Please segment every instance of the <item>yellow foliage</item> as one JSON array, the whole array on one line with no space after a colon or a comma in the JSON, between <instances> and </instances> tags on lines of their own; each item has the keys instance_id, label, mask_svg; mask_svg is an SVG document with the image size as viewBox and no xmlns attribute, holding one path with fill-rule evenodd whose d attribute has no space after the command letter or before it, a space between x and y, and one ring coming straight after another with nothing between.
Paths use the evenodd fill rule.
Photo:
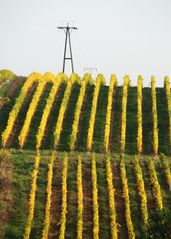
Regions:
<instances>
[{"instance_id":1,"label":"yellow foliage","mask_svg":"<svg viewBox=\"0 0 171 239\"><path fill-rule=\"evenodd\" d=\"M41 145L45 131L46 126L48 119L49 116L55 99L56 93L57 93L61 83L67 81L67 76L65 74L61 73L59 73L56 77L54 81L54 83L49 95L48 99L47 100L45 108L44 108L41 120L36 137L36 147L38 150L41 146Z\"/></svg>"},{"instance_id":2,"label":"yellow foliage","mask_svg":"<svg viewBox=\"0 0 171 239\"><path fill-rule=\"evenodd\" d=\"M42 235L42 239L48 239L48 235L50 224L50 217L51 201L52 187L53 171L53 163L55 159L55 152L53 151L51 156L49 165L48 166L47 184L46 193L47 193L47 197L45 209L45 215L43 231Z\"/></svg>"},{"instance_id":3,"label":"yellow foliage","mask_svg":"<svg viewBox=\"0 0 171 239\"><path fill-rule=\"evenodd\" d=\"M49 73L45 73L45 74L41 79L39 82L38 86L34 94L33 98L31 102L28 110L26 116L22 129L18 138L19 140L20 149L21 148L23 148L24 144L28 134L32 118L33 118L35 112L39 101L45 87L47 83L51 82L54 83L55 77L53 74Z\"/></svg>"},{"instance_id":4,"label":"yellow foliage","mask_svg":"<svg viewBox=\"0 0 171 239\"><path fill-rule=\"evenodd\" d=\"M152 110L153 126L153 149L155 154L157 155L158 151L158 121L156 99L156 83L155 78L156 77L152 76L151 81L151 87L152 103Z\"/></svg>"},{"instance_id":5,"label":"yellow foliage","mask_svg":"<svg viewBox=\"0 0 171 239\"><path fill-rule=\"evenodd\" d=\"M24 236L23 239L29 239L30 237L31 230L32 226L33 216L34 218L35 199L37 184L37 177L39 169L40 159L40 154L38 150L37 153L37 154L35 158L35 162L34 167L31 178L31 183L32 181L31 187L29 203L29 209L27 223L25 230Z\"/></svg>"},{"instance_id":6,"label":"yellow foliage","mask_svg":"<svg viewBox=\"0 0 171 239\"><path fill-rule=\"evenodd\" d=\"M135 234L133 225L131 217L130 202L129 195L129 191L127 179L126 172L125 164L122 158L120 161L120 171L122 183L123 193L124 202L125 206L125 214L126 222L128 233L128 238L131 239L135 239Z\"/></svg>"},{"instance_id":7,"label":"yellow foliage","mask_svg":"<svg viewBox=\"0 0 171 239\"><path fill-rule=\"evenodd\" d=\"M99 237L99 212L98 207L99 209L98 200L98 195L97 180L96 163L96 161L94 153L93 152L92 159L92 167L91 171L92 175L92 189L93 205L93 239L98 239Z\"/></svg>"},{"instance_id":8,"label":"yellow foliage","mask_svg":"<svg viewBox=\"0 0 171 239\"><path fill-rule=\"evenodd\" d=\"M116 239L118 238L117 229L116 215L115 200L115 196L114 198L115 191L113 183L113 177L111 167L110 157L111 156L107 155L106 162L106 174L108 189L109 204L110 214L110 225L111 235L111 239Z\"/></svg>"},{"instance_id":9,"label":"yellow foliage","mask_svg":"<svg viewBox=\"0 0 171 239\"><path fill-rule=\"evenodd\" d=\"M171 147L171 102L170 87L170 82L168 77L166 76L164 79L164 85L167 101L168 114L169 118L169 139L170 149Z\"/></svg>"},{"instance_id":10,"label":"yellow foliage","mask_svg":"<svg viewBox=\"0 0 171 239\"><path fill-rule=\"evenodd\" d=\"M16 100L15 105L13 107L11 112L10 112L6 128L5 129L2 134L2 144L4 148L6 145L12 130L15 122L17 118L19 112L21 108L28 91L33 84L35 82L41 79L42 77L42 75L38 73L35 72L30 75L25 82L21 90L20 94Z\"/></svg>"},{"instance_id":11,"label":"yellow foliage","mask_svg":"<svg viewBox=\"0 0 171 239\"><path fill-rule=\"evenodd\" d=\"M58 118L56 124L54 135L54 145L56 148L59 142L62 129L63 122L65 113L67 108L68 102L70 97L73 84L77 82L78 83L80 84L80 79L78 75L76 74L72 74L69 80L68 80L66 89L64 95L61 105Z\"/></svg>"},{"instance_id":12,"label":"yellow foliage","mask_svg":"<svg viewBox=\"0 0 171 239\"><path fill-rule=\"evenodd\" d=\"M109 148L109 141L111 126L111 114L112 110L113 94L114 90L117 85L117 80L115 75L112 75L111 78L109 87L108 98L107 110L106 117L105 125L104 138L104 147L106 152L108 152Z\"/></svg>"},{"instance_id":13,"label":"yellow foliage","mask_svg":"<svg viewBox=\"0 0 171 239\"><path fill-rule=\"evenodd\" d=\"M104 75L99 74L96 79L96 84L94 90L93 98L92 103L91 111L89 123L88 133L87 140L87 150L90 151L91 151L92 147L93 139L94 127L96 112L98 99L100 88L101 85L105 85L106 82L104 77L102 76Z\"/></svg>"},{"instance_id":14,"label":"yellow foliage","mask_svg":"<svg viewBox=\"0 0 171 239\"><path fill-rule=\"evenodd\" d=\"M82 81L81 82L81 86L79 96L77 102L74 116L74 120L72 126L72 133L71 131L69 146L70 144L70 150L74 150L76 140L77 136L78 130L79 121L82 107L85 94L86 90L87 83L88 84L92 84L92 78L91 74L85 74Z\"/></svg>"},{"instance_id":15,"label":"yellow foliage","mask_svg":"<svg viewBox=\"0 0 171 239\"><path fill-rule=\"evenodd\" d=\"M136 175L136 179L138 191L138 194L140 198L141 207L142 221L145 226L148 224L148 215L147 202L147 198L145 190L144 182L143 178L142 171L139 161L139 158L137 157L136 156L134 160L133 160L135 175Z\"/></svg>"},{"instance_id":16,"label":"yellow foliage","mask_svg":"<svg viewBox=\"0 0 171 239\"><path fill-rule=\"evenodd\" d=\"M142 151L142 128L143 130L142 125L142 93L143 81L142 76L139 76L138 78L137 95L137 122L138 126L137 133L137 148L139 155Z\"/></svg>"},{"instance_id":17,"label":"yellow foliage","mask_svg":"<svg viewBox=\"0 0 171 239\"><path fill-rule=\"evenodd\" d=\"M160 211L163 207L162 196L159 182L158 181L157 174L156 172L154 163L151 157L149 157L148 164L147 162L149 173L150 179L152 186L153 197L154 197L156 204L157 209L160 209Z\"/></svg>"},{"instance_id":18,"label":"yellow foliage","mask_svg":"<svg viewBox=\"0 0 171 239\"><path fill-rule=\"evenodd\" d=\"M171 173L169 163L166 159L163 154L162 154L160 158L162 166L165 176L169 189L170 192L171 190Z\"/></svg>"},{"instance_id":19,"label":"yellow foliage","mask_svg":"<svg viewBox=\"0 0 171 239\"><path fill-rule=\"evenodd\" d=\"M126 134L126 118L127 104L127 100L128 88L130 84L130 81L129 76L125 76L124 79L123 91L122 96L122 107L121 124L121 144L120 149L121 153L124 152L125 148Z\"/></svg>"},{"instance_id":20,"label":"yellow foliage","mask_svg":"<svg viewBox=\"0 0 171 239\"><path fill-rule=\"evenodd\" d=\"M63 164L62 181L62 201L61 212L60 229L59 239L65 239L66 222L67 206L67 175L68 159L67 155L65 152Z\"/></svg>"},{"instance_id":21,"label":"yellow foliage","mask_svg":"<svg viewBox=\"0 0 171 239\"><path fill-rule=\"evenodd\" d=\"M82 164L80 154L78 158L77 175L77 190L78 200L77 198L78 204L77 221L77 239L82 239L83 225L83 195L82 178Z\"/></svg>"}]
</instances>

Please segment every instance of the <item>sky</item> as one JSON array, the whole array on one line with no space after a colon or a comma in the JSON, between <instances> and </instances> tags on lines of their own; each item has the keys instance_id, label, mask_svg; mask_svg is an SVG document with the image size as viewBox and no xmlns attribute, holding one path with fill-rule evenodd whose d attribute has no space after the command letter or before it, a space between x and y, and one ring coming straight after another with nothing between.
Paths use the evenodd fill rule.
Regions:
<instances>
[{"instance_id":1,"label":"sky","mask_svg":"<svg viewBox=\"0 0 171 239\"><path fill-rule=\"evenodd\" d=\"M99 72L104 75L108 85L109 83L111 74L116 74L120 85L122 84L124 75L129 75L131 80L131 85L136 85L138 75L141 74L144 80L144 86L149 86L151 76L155 74L156 78L157 86L163 86L163 79L165 75L170 76L171 80L171 0L85 0L87 1L78 0L0 0L0 69L9 69L18 75L28 76L32 72L38 71L43 74L46 72L51 72L55 74L62 71L64 44L65 35L63 31L57 29L57 26L65 25L67 21L72 25L78 27L78 30L71 33L71 40L75 72L81 76L85 73L84 68L88 68L93 67L98 69L92 73L95 78ZM66 73L70 76L71 70L69 62L67 62Z\"/></svg>"}]
</instances>

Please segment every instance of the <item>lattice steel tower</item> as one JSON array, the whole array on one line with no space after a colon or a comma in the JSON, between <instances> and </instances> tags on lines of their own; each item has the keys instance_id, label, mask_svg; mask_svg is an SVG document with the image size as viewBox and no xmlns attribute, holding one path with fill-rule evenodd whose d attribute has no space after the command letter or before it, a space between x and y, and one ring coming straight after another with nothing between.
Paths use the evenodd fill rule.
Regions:
<instances>
[{"instance_id":1,"label":"lattice steel tower","mask_svg":"<svg viewBox=\"0 0 171 239\"><path fill-rule=\"evenodd\" d=\"M65 64L66 60L70 60L71 62L72 73L74 73L74 69L73 58L72 54L71 39L70 37L72 30L77 30L77 28L75 27L70 27L69 24L68 22L66 27L60 26L56 28L63 30L65 34L65 39L64 52L63 65L63 69L62 71L64 74L65 70ZM70 56L68 57L66 57L67 46L67 42L69 42L69 46Z\"/></svg>"}]
</instances>

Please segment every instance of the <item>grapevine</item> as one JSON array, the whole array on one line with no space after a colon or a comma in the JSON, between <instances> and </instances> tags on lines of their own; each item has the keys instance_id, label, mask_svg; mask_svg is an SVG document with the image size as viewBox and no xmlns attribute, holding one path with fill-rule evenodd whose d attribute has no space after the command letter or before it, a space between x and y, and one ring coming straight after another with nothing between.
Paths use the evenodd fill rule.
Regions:
<instances>
[{"instance_id":1,"label":"grapevine","mask_svg":"<svg viewBox=\"0 0 171 239\"><path fill-rule=\"evenodd\" d=\"M42 235L42 239L48 239L48 235L50 223L50 215L51 201L52 187L53 171L53 164L55 157L55 152L52 152L51 159L50 157L50 162L48 166L47 184L46 193L47 191L47 197L45 211L45 215L43 231Z\"/></svg>"},{"instance_id":2,"label":"grapevine","mask_svg":"<svg viewBox=\"0 0 171 239\"><path fill-rule=\"evenodd\" d=\"M126 172L125 164L122 158L120 161L120 171L122 183L123 193L125 208L125 214L126 222L128 233L128 235L129 239L135 239L135 235L134 228L131 217L130 202L129 195L129 191L127 179Z\"/></svg>"},{"instance_id":3,"label":"grapevine","mask_svg":"<svg viewBox=\"0 0 171 239\"><path fill-rule=\"evenodd\" d=\"M111 77L109 89L108 96L108 102L107 106L106 121L105 125L104 140L104 147L106 152L108 152L109 148L109 139L111 127L111 114L112 110L113 94L114 90L117 85L117 80L115 75L112 75Z\"/></svg>"},{"instance_id":4,"label":"grapevine","mask_svg":"<svg viewBox=\"0 0 171 239\"><path fill-rule=\"evenodd\" d=\"M34 215L35 202L35 198L37 186L37 177L39 169L40 159L40 154L38 150L37 153L37 154L35 158L35 162L34 167L31 178L32 178L31 180L32 184L31 182L31 188L29 202L29 209L27 223L25 230L24 236L23 239L29 239L30 237L31 230L32 226L32 223Z\"/></svg>"},{"instance_id":5,"label":"grapevine","mask_svg":"<svg viewBox=\"0 0 171 239\"><path fill-rule=\"evenodd\" d=\"M126 116L127 104L127 100L128 88L130 84L130 81L129 76L125 76L124 79L123 91L122 96L122 107L121 124L121 146L120 150L121 148L121 153L123 153L125 149L126 132Z\"/></svg>"},{"instance_id":6,"label":"grapevine","mask_svg":"<svg viewBox=\"0 0 171 239\"><path fill-rule=\"evenodd\" d=\"M87 140L87 150L90 151L91 151L92 147L93 140L94 126L96 113L98 97L99 96L100 86L105 84L105 80L103 76L100 74L97 76L96 83L93 96L91 111L89 123L88 133Z\"/></svg>"},{"instance_id":7,"label":"grapevine","mask_svg":"<svg viewBox=\"0 0 171 239\"><path fill-rule=\"evenodd\" d=\"M115 192L115 190L113 184L113 177L111 167L110 157L111 156L107 155L106 164L106 173L108 189L109 204L110 214L110 221L111 237L112 239L116 239L118 238L117 229L116 215L115 200L114 196Z\"/></svg>"},{"instance_id":8,"label":"grapevine","mask_svg":"<svg viewBox=\"0 0 171 239\"><path fill-rule=\"evenodd\" d=\"M67 206L67 175L68 159L67 154L65 154L64 157L63 167L62 178L62 200L61 213L60 228L60 232L59 239L65 239L66 222Z\"/></svg>"},{"instance_id":9,"label":"grapevine","mask_svg":"<svg viewBox=\"0 0 171 239\"><path fill-rule=\"evenodd\" d=\"M148 216L147 201L147 197L146 195L144 183L142 171L139 161L139 158L137 157L135 157L133 161L135 174L136 175L136 179L138 191L138 194L140 198L141 211L142 217L142 221L145 226L148 224Z\"/></svg>"},{"instance_id":10,"label":"grapevine","mask_svg":"<svg viewBox=\"0 0 171 239\"><path fill-rule=\"evenodd\" d=\"M63 99L61 105L58 118L56 124L54 135L54 145L56 148L59 142L62 129L63 122L65 113L67 108L68 102L70 97L73 84L77 82L78 83L80 83L80 80L77 74L72 74L70 78L67 83L67 87L65 91Z\"/></svg>"},{"instance_id":11,"label":"grapevine","mask_svg":"<svg viewBox=\"0 0 171 239\"><path fill-rule=\"evenodd\" d=\"M2 134L2 144L4 148L6 145L13 128L14 124L16 120L20 110L23 104L25 98L28 92L28 91L33 84L35 82L41 79L42 77L42 75L38 73L32 73L27 79L24 84L22 88L19 96L16 100L15 105L13 107L11 112L10 112L6 128L5 129Z\"/></svg>"},{"instance_id":12,"label":"grapevine","mask_svg":"<svg viewBox=\"0 0 171 239\"><path fill-rule=\"evenodd\" d=\"M157 175L154 163L151 157L149 157L148 164L147 162L149 173L150 179L152 186L153 195L156 203L157 209L161 209L160 210L163 208L163 204L161 191L159 182L158 181Z\"/></svg>"},{"instance_id":13,"label":"grapevine","mask_svg":"<svg viewBox=\"0 0 171 239\"><path fill-rule=\"evenodd\" d=\"M152 103L152 108L153 124L153 149L156 156L158 152L158 118L157 113L156 98L156 84L155 77L152 77L151 80L151 87Z\"/></svg>"},{"instance_id":14,"label":"grapevine","mask_svg":"<svg viewBox=\"0 0 171 239\"><path fill-rule=\"evenodd\" d=\"M91 171L92 175L92 187L93 203L93 239L98 239L99 237L99 212L98 207L99 209L98 200L98 195L97 180L96 163L96 161L94 153L93 152L92 159L92 167Z\"/></svg>"},{"instance_id":15,"label":"grapevine","mask_svg":"<svg viewBox=\"0 0 171 239\"><path fill-rule=\"evenodd\" d=\"M91 78L92 80L91 74L85 74L81 83L81 86L79 95L78 100L76 106L74 117L74 120L72 126L72 133L71 131L69 146L70 144L70 150L74 150L76 140L78 131L78 127L80 115L82 107L85 94L86 90L86 88L87 84L92 82Z\"/></svg>"},{"instance_id":16,"label":"grapevine","mask_svg":"<svg viewBox=\"0 0 171 239\"><path fill-rule=\"evenodd\" d=\"M65 74L61 73L59 73L56 78L55 80L52 88L46 103L46 105L43 112L41 120L36 137L36 147L38 150L41 146L41 145L45 131L45 129L48 119L49 116L55 99L56 94L59 88L61 83L67 81L67 78Z\"/></svg>"},{"instance_id":17,"label":"grapevine","mask_svg":"<svg viewBox=\"0 0 171 239\"><path fill-rule=\"evenodd\" d=\"M82 239L83 225L83 195L82 178L82 165L81 158L79 155L78 159L77 174L77 190L78 200L78 204L77 221L77 239Z\"/></svg>"},{"instance_id":18,"label":"grapevine","mask_svg":"<svg viewBox=\"0 0 171 239\"><path fill-rule=\"evenodd\" d=\"M138 124L137 137L137 148L139 155L142 151L142 90L143 84L142 80L143 82L142 76L139 76L138 79L137 96L137 120Z\"/></svg>"}]
</instances>

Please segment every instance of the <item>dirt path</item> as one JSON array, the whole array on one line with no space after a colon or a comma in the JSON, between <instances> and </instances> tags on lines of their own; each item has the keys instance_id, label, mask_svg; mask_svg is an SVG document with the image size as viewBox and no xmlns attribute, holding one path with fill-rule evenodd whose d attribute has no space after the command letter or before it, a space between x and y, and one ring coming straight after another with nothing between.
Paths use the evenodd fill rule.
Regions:
<instances>
[{"instance_id":1,"label":"dirt path","mask_svg":"<svg viewBox=\"0 0 171 239\"><path fill-rule=\"evenodd\" d=\"M150 177L148 171L147 163L145 162L141 163L141 164L143 175L144 182L146 194L147 196L147 207L149 211L154 211L155 209L155 202L152 191L152 186L150 181Z\"/></svg>"},{"instance_id":2,"label":"dirt path","mask_svg":"<svg viewBox=\"0 0 171 239\"><path fill-rule=\"evenodd\" d=\"M4 226L8 221L10 217L12 209L13 204L12 201L12 173L13 167L11 159L7 154L7 156L1 155L0 158L0 169L1 167L0 176L0 204L1 208L0 213L0 237L1 239L4 238L4 231L5 227Z\"/></svg>"},{"instance_id":3,"label":"dirt path","mask_svg":"<svg viewBox=\"0 0 171 239\"><path fill-rule=\"evenodd\" d=\"M119 177L120 173L119 165L118 161L114 161L112 164L113 180L115 191L115 203L117 216L118 228L118 238L121 239L127 239L128 237L126 223L125 217L125 213L124 200L122 192L122 184L120 176Z\"/></svg>"},{"instance_id":4,"label":"dirt path","mask_svg":"<svg viewBox=\"0 0 171 239\"><path fill-rule=\"evenodd\" d=\"M82 163L83 183L83 238L85 239L89 239L93 238L93 211L92 204L93 206L92 199L92 191L91 174L91 165L90 161L87 160L87 162L83 161Z\"/></svg>"},{"instance_id":5,"label":"dirt path","mask_svg":"<svg viewBox=\"0 0 171 239\"><path fill-rule=\"evenodd\" d=\"M61 186L62 182L62 169L63 165L62 164L62 160L60 163L57 158L54 164L53 175L52 193L51 212L50 226L49 235L49 239L55 239L59 237L60 223L61 208L62 198Z\"/></svg>"}]
</instances>

